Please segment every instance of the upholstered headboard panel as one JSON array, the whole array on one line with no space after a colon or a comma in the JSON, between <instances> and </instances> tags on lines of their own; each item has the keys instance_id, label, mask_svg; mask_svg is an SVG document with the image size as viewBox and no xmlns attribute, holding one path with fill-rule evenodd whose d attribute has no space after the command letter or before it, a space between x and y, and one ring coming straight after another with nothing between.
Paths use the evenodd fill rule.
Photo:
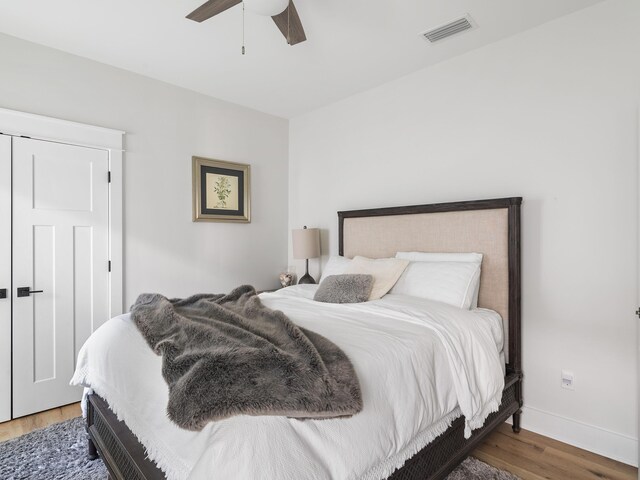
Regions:
<instances>
[{"instance_id":1,"label":"upholstered headboard panel","mask_svg":"<svg viewBox=\"0 0 640 480\"><path fill-rule=\"evenodd\" d=\"M513 341L519 341L520 289L519 262L519 214L520 198L503 199L365 210L344 212L339 212L340 230L340 254L350 258L359 255L371 258L393 257L399 251L444 252L478 252L483 254L479 300L479 306L497 311L503 317L505 337L505 354L510 360L509 351ZM515 330L511 322L516 315L518 339L510 339Z\"/></svg>"}]
</instances>

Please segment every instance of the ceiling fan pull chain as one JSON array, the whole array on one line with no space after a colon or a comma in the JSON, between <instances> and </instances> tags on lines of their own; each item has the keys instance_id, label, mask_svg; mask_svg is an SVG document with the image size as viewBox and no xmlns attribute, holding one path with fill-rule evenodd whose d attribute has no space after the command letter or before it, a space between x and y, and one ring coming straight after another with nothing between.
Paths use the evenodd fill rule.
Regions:
<instances>
[{"instance_id":1,"label":"ceiling fan pull chain","mask_svg":"<svg viewBox=\"0 0 640 480\"><path fill-rule=\"evenodd\" d=\"M242 5L242 55L245 55L245 4L243 0Z\"/></svg>"},{"instance_id":2,"label":"ceiling fan pull chain","mask_svg":"<svg viewBox=\"0 0 640 480\"><path fill-rule=\"evenodd\" d=\"M287 7L287 44L289 45L291 44L290 37L290 13L291 1L290 1Z\"/></svg>"}]
</instances>

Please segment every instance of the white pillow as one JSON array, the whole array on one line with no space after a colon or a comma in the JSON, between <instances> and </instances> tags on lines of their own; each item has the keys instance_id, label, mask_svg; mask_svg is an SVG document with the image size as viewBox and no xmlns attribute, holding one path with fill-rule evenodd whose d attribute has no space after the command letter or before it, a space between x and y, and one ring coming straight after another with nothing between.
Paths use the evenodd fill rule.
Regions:
<instances>
[{"instance_id":1,"label":"white pillow","mask_svg":"<svg viewBox=\"0 0 640 480\"><path fill-rule=\"evenodd\" d=\"M466 262L481 263L484 255L480 253L444 253L422 252L396 252L396 258L406 259L411 261L450 262Z\"/></svg>"},{"instance_id":2,"label":"white pillow","mask_svg":"<svg viewBox=\"0 0 640 480\"><path fill-rule=\"evenodd\" d=\"M319 284L323 280L329 276L335 275L339 275L344 274L347 267L348 267L352 260L348 258L341 256L331 256L329 259L322 272L321 278Z\"/></svg>"},{"instance_id":3,"label":"white pillow","mask_svg":"<svg viewBox=\"0 0 640 480\"><path fill-rule=\"evenodd\" d=\"M380 298L386 294L394 285L398 280L410 262L407 260L394 258L372 259L360 256L356 256L351 262L344 273L353 274L368 274L374 276L374 284L369 300L375 300Z\"/></svg>"},{"instance_id":4,"label":"white pillow","mask_svg":"<svg viewBox=\"0 0 640 480\"><path fill-rule=\"evenodd\" d=\"M472 262L447 262L441 261L435 262L418 261L410 263L390 293L408 295L443 302L464 309L470 309L472 305L474 294L480 278L480 264Z\"/></svg>"},{"instance_id":5,"label":"white pillow","mask_svg":"<svg viewBox=\"0 0 640 480\"><path fill-rule=\"evenodd\" d=\"M469 262L481 264L483 259L483 254L470 252L471 253L448 253L426 252L396 252L396 258L400 258L407 259L411 261L452 262ZM470 308L473 309L477 308L478 304L480 281L480 273L474 287L474 291Z\"/></svg>"}]
</instances>

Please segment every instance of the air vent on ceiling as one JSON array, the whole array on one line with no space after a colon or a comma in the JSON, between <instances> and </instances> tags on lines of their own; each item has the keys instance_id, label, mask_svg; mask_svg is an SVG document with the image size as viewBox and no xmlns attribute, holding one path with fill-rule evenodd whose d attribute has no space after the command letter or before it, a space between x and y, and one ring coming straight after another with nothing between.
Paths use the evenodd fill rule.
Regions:
<instances>
[{"instance_id":1,"label":"air vent on ceiling","mask_svg":"<svg viewBox=\"0 0 640 480\"><path fill-rule=\"evenodd\" d=\"M472 29L477 25L468 14L463 17L447 23L438 27L430 29L420 34L423 38L431 43L435 43L444 39L468 30Z\"/></svg>"}]
</instances>

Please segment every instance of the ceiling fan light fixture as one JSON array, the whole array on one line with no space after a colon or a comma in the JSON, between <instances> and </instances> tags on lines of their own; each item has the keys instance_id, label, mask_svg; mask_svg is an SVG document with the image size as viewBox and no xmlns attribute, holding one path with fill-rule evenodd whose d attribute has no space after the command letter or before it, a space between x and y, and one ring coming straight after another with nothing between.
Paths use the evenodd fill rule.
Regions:
<instances>
[{"instance_id":1,"label":"ceiling fan light fixture","mask_svg":"<svg viewBox=\"0 0 640 480\"><path fill-rule=\"evenodd\" d=\"M281 13L286 9L289 4L289 0L244 0L245 5L247 10L257 14L271 17L277 15Z\"/></svg>"},{"instance_id":2,"label":"ceiling fan light fixture","mask_svg":"<svg viewBox=\"0 0 640 480\"><path fill-rule=\"evenodd\" d=\"M243 30L244 28L244 12L245 8L253 8L255 12L270 16L272 20L285 38L289 45L294 45L306 41L306 37L303 26L297 11L293 0L248 0L246 3L241 0L208 0L185 17L191 20L200 23L213 17L239 4L242 4L243 20Z\"/></svg>"}]
</instances>

